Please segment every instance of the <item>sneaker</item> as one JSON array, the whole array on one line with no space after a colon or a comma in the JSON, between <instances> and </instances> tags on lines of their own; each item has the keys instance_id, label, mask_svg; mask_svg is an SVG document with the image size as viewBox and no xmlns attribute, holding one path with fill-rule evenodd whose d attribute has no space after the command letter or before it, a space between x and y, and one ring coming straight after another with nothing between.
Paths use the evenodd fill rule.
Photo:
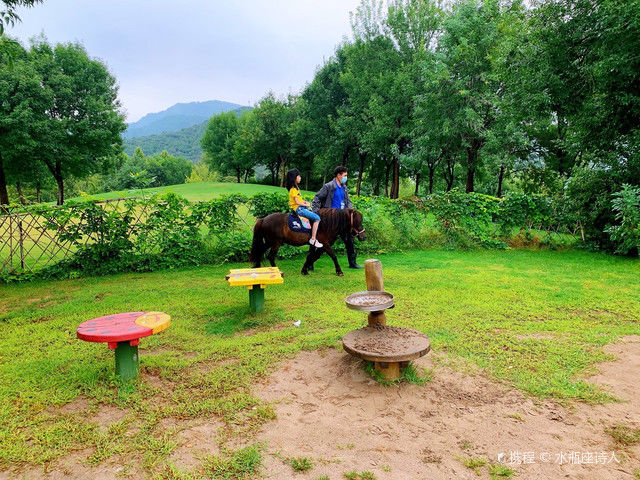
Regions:
<instances>
[{"instance_id":1,"label":"sneaker","mask_svg":"<svg viewBox=\"0 0 640 480\"><path fill-rule=\"evenodd\" d=\"M324 247L323 246L323 244L316 240L310 239L309 242L312 245L318 248Z\"/></svg>"}]
</instances>

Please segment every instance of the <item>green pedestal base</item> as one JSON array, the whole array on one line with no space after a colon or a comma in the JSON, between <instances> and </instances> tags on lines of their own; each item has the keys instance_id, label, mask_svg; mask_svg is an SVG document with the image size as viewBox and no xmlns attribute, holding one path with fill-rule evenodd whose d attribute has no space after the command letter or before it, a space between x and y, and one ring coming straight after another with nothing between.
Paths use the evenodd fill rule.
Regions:
<instances>
[{"instance_id":1,"label":"green pedestal base","mask_svg":"<svg viewBox=\"0 0 640 480\"><path fill-rule=\"evenodd\" d=\"M250 308L252 312L256 313L257 312L262 312L264 309L264 288L262 288L258 285L254 285L249 291Z\"/></svg>"},{"instance_id":2,"label":"green pedestal base","mask_svg":"<svg viewBox=\"0 0 640 480\"><path fill-rule=\"evenodd\" d=\"M138 377L139 365L138 346L131 346L129 341L125 341L123 342L118 342L115 351L115 356L116 376L123 380L128 380Z\"/></svg>"}]
</instances>

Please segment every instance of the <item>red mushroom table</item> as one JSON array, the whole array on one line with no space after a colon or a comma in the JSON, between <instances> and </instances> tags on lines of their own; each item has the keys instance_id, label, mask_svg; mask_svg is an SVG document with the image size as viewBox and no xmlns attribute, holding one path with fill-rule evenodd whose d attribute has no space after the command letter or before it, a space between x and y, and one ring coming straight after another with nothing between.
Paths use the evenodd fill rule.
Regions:
<instances>
[{"instance_id":1,"label":"red mushroom table","mask_svg":"<svg viewBox=\"0 0 640 480\"><path fill-rule=\"evenodd\" d=\"M87 341L108 343L109 349L115 349L116 376L124 380L135 378L138 374L139 361L138 352L139 339L158 333L168 328L170 324L170 316L162 312L148 312L140 311L114 314L97 318L84 322L77 327L77 338Z\"/></svg>"}]
</instances>

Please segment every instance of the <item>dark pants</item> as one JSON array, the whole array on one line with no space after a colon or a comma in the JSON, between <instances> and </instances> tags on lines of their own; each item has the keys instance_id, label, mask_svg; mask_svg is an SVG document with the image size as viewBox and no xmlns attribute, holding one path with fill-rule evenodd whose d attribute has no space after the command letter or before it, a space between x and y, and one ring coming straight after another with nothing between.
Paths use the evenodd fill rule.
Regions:
<instances>
[{"instance_id":1,"label":"dark pants","mask_svg":"<svg viewBox=\"0 0 640 480\"><path fill-rule=\"evenodd\" d=\"M354 266L357 264L356 259L357 255L355 251L354 241L354 237L349 233L340 236L343 241L346 249L349 266Z\"/></svg>"}]
</instances>

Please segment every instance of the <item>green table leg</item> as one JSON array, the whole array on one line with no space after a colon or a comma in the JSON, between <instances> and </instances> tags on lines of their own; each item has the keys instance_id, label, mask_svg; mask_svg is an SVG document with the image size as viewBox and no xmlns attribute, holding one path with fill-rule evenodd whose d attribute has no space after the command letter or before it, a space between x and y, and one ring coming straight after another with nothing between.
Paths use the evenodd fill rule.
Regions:
<instances>
[{"instance_id":1,"label":"green table leg","mask_svg":"<svg viewBox=\"0 0 640 480\"><path fill-rule=\"evenodd\" d=\"M264 288L262 288L258 285L254 285L249 291L250 308L252 312L256 313L264 311Z\"/></svg>"},{"instance_id":2,"label":"green table leg","mask_svg":"<svg viewBox=\"0 0 640 480\"><path fill-rule=\"evenodd\" d=\"M138 376L139 365L138 346L131 346L129 341L124 341L122 342L118 342L115 351L116 372L116 376L123 380L127 380L132 379Z\"/></svg>"}]
</instances>

